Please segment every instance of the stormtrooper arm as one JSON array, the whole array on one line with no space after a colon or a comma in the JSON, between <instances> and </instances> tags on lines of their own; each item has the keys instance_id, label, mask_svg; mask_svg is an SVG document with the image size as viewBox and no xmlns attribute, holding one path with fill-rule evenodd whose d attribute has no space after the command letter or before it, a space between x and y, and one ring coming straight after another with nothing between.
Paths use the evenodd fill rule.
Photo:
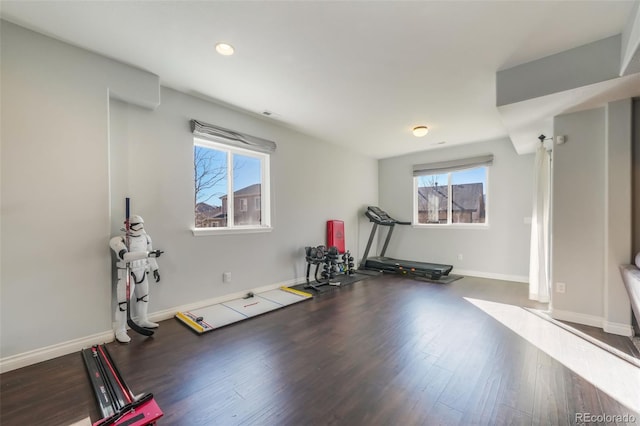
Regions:
<instances>
[{"instance_id":1,"label":"stormtrooper arm","mask_svg":"<svg viewBox=\"0 0 640 426\"><path fill-rule=\"evenodd\" d=\"M147 240L147 250L149 254L148 263L150 271L152 271L155 282L159 282L160 280L159 268L157 263L156 258L160 256L163 252L159 250L153 250L151 237L147 234L146 236Z\"/></svg>"},{"instance_id":2,"label":"stormtrooper arm","mask_svg":"<svg viewBox=\"0 0 640 426\"><path fill-rule=\"evenodd\" d=\"M125 238L121 236L116 236L111 239L109 244L111 248L115 253L119 261L120 260L124 260L124 256L128 251L127 247L125 243Z\"/></svg>"},{"instance_id":3,"label":"stormtrooper arm","mask_svg":"<svg viewBox=\"0 0 640 426\"><path fill-rule=\"evenodd\" d=\"M148 257L149 253L147 252L126 252L123 257L123 260L128 263L138 260L145 259Z\"/></svg>"},{"instance_id":4,"label":"stormtrooper arm","mask_svg":"<svg viewBox=\"0 0 640 426\"><path fill-rule=\"evenodd\" d=\"M154 258L159 256L158 251L150 251L129 252L127 248L126 243L125 237L121 236L111 238L110 243L111 249L115 252L119 260L129 263L134 261L148 258L153 261L153 264L155 264L155 270L157 270L157 264Z\"/></svg>"}]
</instances>

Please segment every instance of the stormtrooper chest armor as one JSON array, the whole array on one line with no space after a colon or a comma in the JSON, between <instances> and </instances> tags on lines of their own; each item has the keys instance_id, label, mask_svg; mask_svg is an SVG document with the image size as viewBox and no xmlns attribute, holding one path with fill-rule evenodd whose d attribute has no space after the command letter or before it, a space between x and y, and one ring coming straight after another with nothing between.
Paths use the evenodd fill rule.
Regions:
<instances>
[{"instance_id":1,"label":"stormtrooper chest armor","mask_svg":"<svg viewBox=\"0 0 640 426\"><path fill-rule=\"evenodd\" d=\"M147 252L147 240L146 235L139 235L137 236L129 236L129 252L133 253L138 252ZM140 260L136 260L131 263L130 267L133 269L146 267L148 263L146 258Z\"/></svg>"}]
</instances>

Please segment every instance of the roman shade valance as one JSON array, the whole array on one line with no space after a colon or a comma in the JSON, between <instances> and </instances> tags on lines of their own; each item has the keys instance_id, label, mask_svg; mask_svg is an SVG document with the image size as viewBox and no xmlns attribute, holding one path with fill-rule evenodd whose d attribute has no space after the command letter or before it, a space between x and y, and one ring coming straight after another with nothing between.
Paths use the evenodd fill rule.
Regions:
<instances>
[{"instance_id":1,"label":"roman shade valance","mask_svg":"<svg viewBox=\"0 0 640 426\"><path fill-rule=\"evenodd\" d=\"M238 147L266 153L273 153L276 149L276 143L272 141L249 135L192 119L190 122L192 131L195 136Z\"/></svg>"},{"instance_id":2,"label":"roman shade valance","mask_svg":"<svg viewBox=\"0 0 640 426\"><path fill-rule=\"evenodd\" d=\"M492 165L494 156L492 154L475 157L445 161L414 165L413 168L413 176L418 176L438 174L443 173L482 166L488 166Z\"/></svg>"}]
</instances>

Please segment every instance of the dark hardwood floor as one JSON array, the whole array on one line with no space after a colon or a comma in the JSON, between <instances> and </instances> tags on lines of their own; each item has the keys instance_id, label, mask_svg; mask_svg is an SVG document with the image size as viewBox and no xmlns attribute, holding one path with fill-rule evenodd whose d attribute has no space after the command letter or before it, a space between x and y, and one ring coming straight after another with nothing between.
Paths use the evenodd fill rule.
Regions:
<instances>
[{"instance_id":1,"label":"dark hardwood floor","mask_svg":"<svg viewBox=\"0 0 640 426\"><path fill-rule=\"evenodd\" d=\"M174 319L163 322L153 338L131 334L133 341L127 345L110 343L107 348L134 393L152 392L165 414L159 425L504 425L575 425L575 413L634 415L637 423L640 416L462 298L466 296L490 301L538 307L527 300L526 285L467 277L448 285L432 284L399 277L385 276L361 281L289 307L199 336ZM21 425L68 425L89 415L94 422L100 417L80 352L0 375L0 424L4 426Z\"/></svg>"}]
</instances>

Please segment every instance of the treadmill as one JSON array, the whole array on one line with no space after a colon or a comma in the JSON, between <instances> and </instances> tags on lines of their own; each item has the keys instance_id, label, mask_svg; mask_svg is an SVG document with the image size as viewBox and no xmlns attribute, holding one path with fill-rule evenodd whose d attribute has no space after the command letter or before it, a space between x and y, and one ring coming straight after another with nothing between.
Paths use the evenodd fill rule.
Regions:
<instances>
[{"instance_id":1,"label":"treadmill","mask_svg":"<svg viewBox=\"0 0 640 426\"><path fill-rule=\"evenodd\" d=\"M378 207L373 206L369 206L365 214L373 224L373 226L365 251L364 255L359 267L360 270L369 270L383 272L417 276L437 280L449 274L453 267L449 265L403 260L385 257L385 253L392 235L395 225L410 225L412 222L402 222L392 218L385 212ZM384 244L379 256L373 257L368 257L369 252L376 232L379 226L384 226L389 228Z\"/></svg>"}]
</instances>

